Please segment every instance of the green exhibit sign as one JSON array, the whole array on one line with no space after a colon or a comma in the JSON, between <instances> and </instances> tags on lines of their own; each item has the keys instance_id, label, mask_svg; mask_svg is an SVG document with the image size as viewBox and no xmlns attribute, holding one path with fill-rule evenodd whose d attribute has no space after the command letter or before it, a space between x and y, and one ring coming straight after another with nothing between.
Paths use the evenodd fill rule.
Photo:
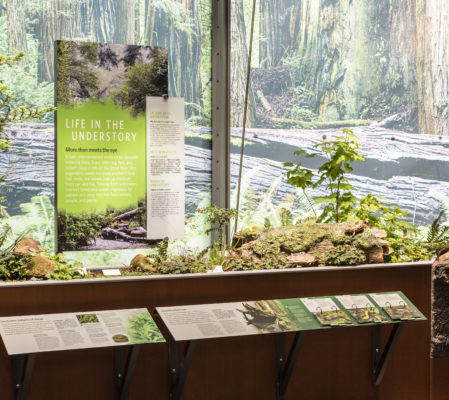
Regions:
<instances>
[{"instance_id":1,"label":"green exhibit sign","mask_svg":"<svg viewBox=\"0 0 449 400\"><path fill-rule=\"evenodd\" d=\"M57 248L59 252L77 250L106 250L148 247L147 204L147 157L146 96L162 96L168 92L168 60L167 49L159 47L66 41L56 41L56 95L57 111L56 134L56 197L57 219ZM184 202L177 207L184 210Z\"/></svg>"},{"instance_id":2,"label":"green exhibit sign","mask_svg":"<svg viewBox=\"0 0 449 400\"><path fill-rule=\"evenodd\" d=\"M129 113L113 103L100 103L93 101L72 108L62 106L58 107L57 132L57 153L58 157L57 176L65 178L58 181L58 210L80 215L87 212L103 213L109 210L124 210L138 207L138 202L146 199L146 148L145 115L132 117Z\"/></svg>"},{"instance_id":3,"label":"green exhibit sign","mask_svg":"<svg viewBox=\"0 0 449 400\"><path fill-rule=\"evenodd\" d=\"M157 310L176 341L193 340L209 338L252 335L272 333L307 331L347 326L375 325L385 323L394 323L408 321L421 321L427 319L402 292L383 293L316 297L250 301L214 304L168 307L158 307Z\"/></svg>"}]
</instances>

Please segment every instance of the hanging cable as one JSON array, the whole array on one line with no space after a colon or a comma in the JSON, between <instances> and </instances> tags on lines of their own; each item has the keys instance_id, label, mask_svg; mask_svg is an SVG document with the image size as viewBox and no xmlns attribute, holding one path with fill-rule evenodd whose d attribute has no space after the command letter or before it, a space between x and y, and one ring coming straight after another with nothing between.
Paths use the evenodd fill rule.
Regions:
<instances>
[{"instance_id":1,"label":"hanging cable","mask_svg":"<svg viewBox=\"0 0 449 400\"><path fill-rule=\"evenodd\" d=\"M239 167L238 181L237 194L236 211L236 215L234 229L233 233L237 232L238 221L240 201L240 195L242 174L244 151L247 115L249 92L251 69L252 50L253 44L254 27L255 19L256 4L256 0L253 0L253 4L251 22L251 26L249 48L247 65L246 82L245 94L243 120L242 134L241 141L241 147Z\"/></svg>"}]
</instances>

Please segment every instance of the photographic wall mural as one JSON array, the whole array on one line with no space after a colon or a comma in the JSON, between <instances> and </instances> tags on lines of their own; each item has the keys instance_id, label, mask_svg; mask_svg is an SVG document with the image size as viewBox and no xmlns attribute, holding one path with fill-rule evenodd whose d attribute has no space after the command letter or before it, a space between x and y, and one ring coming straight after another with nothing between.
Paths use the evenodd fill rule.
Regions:
<instances>
[{"instance_id":1,"label":"photographic wall mural","mask_svg":"<svg viewBox=\"0 0 449 400\"><path fill-rule=\"evenodd\" d=\"M243 213L239 227L260 226L280 226L285 222L292 223L320 214L328 203L322 200L330 195L326 182L316 185L330 154L324 148L338 137L344 137L343 128L349 128L355 135L351 140L364 160L353 162L353 171L347 171L346 177L355 197L354 204L370 195L407 213L401 220L411 223L423 237L428 233L430 224L440 215L439 223L445 225L449 215L449 37L447 3L436 0L386 0L374 1L282 0L276 1L260 0L256 6L248 116L241 201ZM238 141L241 135L246 64L237 62L248 55L252 0L232 0L232 139ZM293 166L285 166L284 162L299 163L311 171L312 178L306 188L288 184L286 173ZM239 149L234 146L231 154L233 188L237 185ZM305 150L301 156L293 155L296 150Z\"/></svg>"},{"instance_id":2,"label":"photographic wall mural","mask_svg":"<svg viewBox=\"0 0 449 400\"><path fill-rule=\"evenodd\" d=\"M209 220L196 209L209 205L211 200L211 7L210 0L169 0L159 1L139 0L75 0L61 1L53 0L20 2L15 0L1 1L0 18L0 54L13 55L22 52L26 54L18 62L0 66L0 77L13 97L12 104L45 107L52 107L54 103L54 84L55 40L71 40L87 42L128 44L127 51L111 53L107 44L94 54L84 49L86 57L92 55L98 63L107 67L132 65L139 56L139 46L160 46L168 49L168 95L174 97L181 97L185 99L186 229L183 240L174 240L171 246L174 250L185 251L204 248L210 244ZM0 223L11 228L13 237L27 231L28 235L38 240L50 251L54 251L54 203L55 199L54 174L55 166L53 112L47 112L43 118L7 124L6 131L14 145L0 157L0 171L5 180L1 185L5 215L0 219ZM127 264L139 250L113 250L109 251L67 252L67 258L80 261L86 266ZM66 86L79 94L93 92L93 86L106 89L100 75L96 83L80 70L80 83L77 88Z\"/></svg>"}]
</instances>

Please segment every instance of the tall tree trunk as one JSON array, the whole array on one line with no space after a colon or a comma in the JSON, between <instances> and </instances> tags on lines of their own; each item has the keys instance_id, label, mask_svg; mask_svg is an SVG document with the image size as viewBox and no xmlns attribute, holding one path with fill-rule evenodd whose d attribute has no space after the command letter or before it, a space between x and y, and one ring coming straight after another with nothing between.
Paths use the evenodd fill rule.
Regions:
<instances>
[{"instance_id":1,"label":"tall tree trunk","mask_svg":"<svg viewBox=\"0 0 449 400\"><path fill-rule=\"evenodd\" d=\"M112 43L115 36L115 31L116 27L115 20L116 10L115 12L116 4L114 1L106 0L89 0L92 1L92 18L94 22L93 25L93 33L96 41L104 43Z\"/></svg>"},{"instance_id":2,"label":"tall tree trunk","mask_svg":"<svg viewBox=\"0 0 449 400\"><path fill-rule=\"evenodd\" d=\"M135 0L116 0L115 11L115 30L113 39L115 43L132 44L135 42Z\"/></svg>"},{"instance_id":3,"label":"tall tree trunk","mask_svg":"<svg viewBox=\"0 0 449 400\"><path fill-rule=\"evenodd\" d=\"M176 0L183 5L186 23L190 25L188 29L184 29L174 24L174 16L167 13L160 7L151 7L151 1L147 0L146 3L145 33L146 43L150 45L168 47L169 51L169 84L170 96L184 97L186 103L193 105L186 107L186 118L200 114L200 109L202 105L201 62L201 34L199 0Z\"/></svg>"},{"instance_id":4,"label":"tall tree trunk","mask_svg":"<svg viewBox=\"0 0 449 400\"><path fill-rule=\"evenodd\" d=\"M269 0L261 0L260 5L259 18L260 16L259 29L260 40L259 45L259 56L260 66L264 68L277 67L284 57L292 55L296 48L299 30L300 0L279 0L275 1Z\"/></svg>"},{"instance_id":5,"label":"tall tree trunk","mask_svg":"<svg viewBox=\"0 0 449 400\"><path fill-rule=\"evenodd\" d=\"M420 132L430 134L441 135L449 135L449 12L447 0L417 0L418 36L420 40L418 44L419 102L419 120Z\"/></svg>"},{"instance_id":6,"label":"tall tree trunk","mask_svg":"<svg viewBox=\"0 0 449 400\"><path fill-rule=\"evenodd\" d=\"M416 69L415 0L402 0L398 1L384 0L341 0L337 1L319 0L301 0L299 38L293 70L295 74L295 85L313 93L314 99L310 101L310 107L323 120L366 119L382 119L410 108L416 107Z\"/></svg>"},{"instance_id":7,"label":"tall tree trunk","mask_svg":"<svg viewBox=\"0 0 449 400\"><path fill-rule=\"evenodd\" d=\"M7 21L8 43L8 50L10 55L13 55L21 51L26 52L27 48L26 37L26 28L25 21L26 23L25 12L25 2L22 0L7 0Z\"/></svg>"},{"instance_id":8,"label":"tall tree trunk","mask_svg":"<svg viewBox=\"0 0 449 400\"><path fill-rule=\"evenodd\" d=\"M248 54L246 30L244 17L243 4L242 0L232 0L231 5L231 96L231 127L243 127L244 104L246 84ZM250 84L250 91L249 96L247 126L250 127L255 125L255 108L254 95Z\"/></svg>"},{"instance_id":9,"label":"tall tree trunk","mask_svg":"<svg viewBox=\"0 0 449 400\"><path fill-rule=\"evenodd\" d=\"M82 37L86 32L90 31L89 21L91 20L90 16L86 15L90 9L82 2L75 0L41 0L34 16L36 22L34 27L36 36L39 42L38 47L38 78L39 82L48 81L52 81L54 76L54 44L55 40L68 40Z\"/></svg>"}]
</instances>

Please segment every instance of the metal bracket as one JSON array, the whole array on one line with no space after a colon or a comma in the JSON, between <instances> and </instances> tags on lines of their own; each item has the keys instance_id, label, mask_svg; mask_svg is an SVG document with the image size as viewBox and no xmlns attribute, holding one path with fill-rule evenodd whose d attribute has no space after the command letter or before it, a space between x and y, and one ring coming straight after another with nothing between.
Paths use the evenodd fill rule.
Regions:
<instances>
[{"instance_id":1,"label":"metal bracket","mask_svg":"<svg viewBox=\"0 0 449 400\"><path fill-rule=\"evenodd\" d=\"M179 360L179 344L170 335L169 344L169 364L170 372L169 370L170 378L170 400L180 400L183 390L185 381L188 373L196 342L194 341L187 341L185 346L184 353L181 360Z\"/></svg>"},{"instance_id":2,"label":"metal bracket","mask_svg":"<svg viewBox=\"0 0 449 400\"><path fill-rule=\"evenodd\" d=\"M14 400L26 400L28 396L31 378L33 372L36 354L26 354L24 355L16 355L12 356L12 373L13 395Z\"/></svg>"},{"instance_id":3,"label":"metal bracket","mask_svg":"<svg viewBox=\"0 0 449 400\"><path fill-rule=\"evenodd\" d=\"M286 354L285 333L280 333L276 334L276 343L277 365L277 379L276 388L277 400L283 400L296 362L300 350L305 336L305 332L297 332L295 336L287 358L286 359Z\"/></svg>"},{"instance_id":4,"label":"metal bracket","mask_svg":"<svg viewBox=\"0 0 449 400\"><path fill-rule=\"evenodd\" d=\"M115 397L116 400L126 400L128 396L131 382L140 349L140 345L132 345L129 349L129 351L126 358L127 345L126 347L118 347L114 348L114 375Z\"/></svg>"},{"instance_id":5,"label":"metal bracket","mask_svg":"<svg viewBox=\"0 0 449 400\"><path fill-rule=\"evenodd\" d=\"M390 358L405 323L396 323L393 327L387 342L384 350L381 353L381 325L377 325L373 327L373 340L372 344L373 358L373 370L372 372L373 386L378 387L381 383L387 366Z\"/></svg>"}]
</instances>

